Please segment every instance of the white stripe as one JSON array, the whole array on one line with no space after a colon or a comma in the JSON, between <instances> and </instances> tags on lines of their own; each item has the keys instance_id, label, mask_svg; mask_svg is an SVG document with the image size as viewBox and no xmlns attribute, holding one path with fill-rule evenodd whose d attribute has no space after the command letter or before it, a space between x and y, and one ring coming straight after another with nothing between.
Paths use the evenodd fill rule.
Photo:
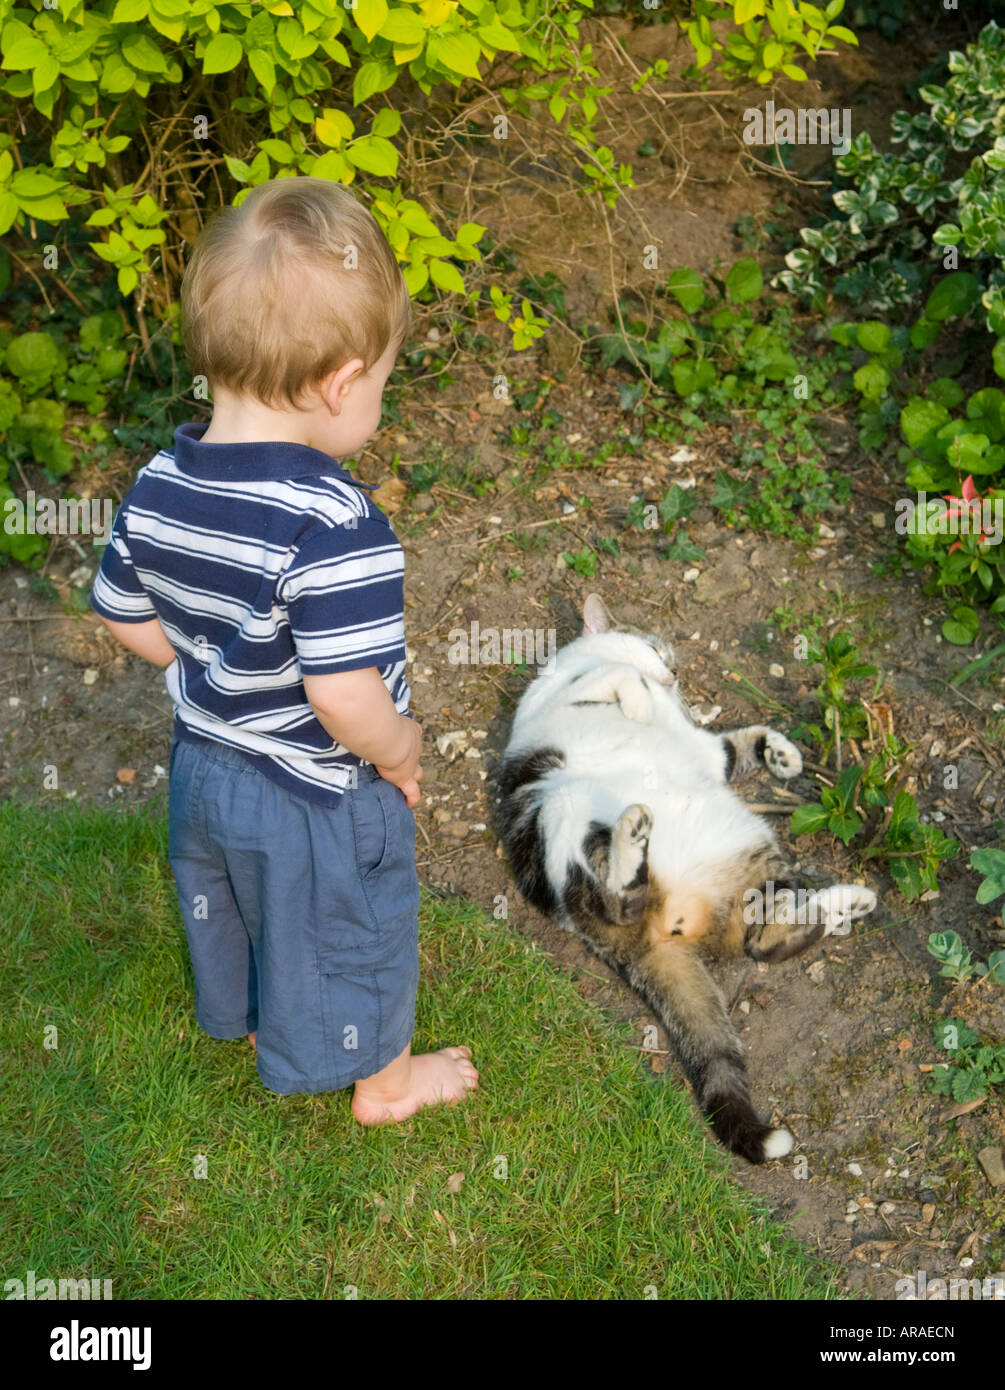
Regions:
<instances>
[{"instance_id":1,"label":"white stripe","mask_svg":"<svg viewBox=\"0 0 1005 1390\"><path fill-rule=\"evenodd\" d=\"M145 615L151 618L156 617L156 611L145 594L136 595L123 590L114 585L99 571L92 589L95 600L111 612L120 614L124 617L129 618Z\"/></svg>"},{"instance_id":2,"label":"white stripe","mask_svg":"<svg viewBox=\"0 0 1005 1390\"><path fill-rule=\"evenodd\" d=\"M243 481L207 480L181 472L174 459L159 454L144 471L150 471L160 482L167 482L203 496L218 497L229 502L236 498L260 503L266 501L293 515L311 514L341 526L351 514L362 518L368 515L368 502L360 491L345 480L329 475L313 475L324 487L286 480L256 482L253 486Z\"/></svg>"}]
</instances>

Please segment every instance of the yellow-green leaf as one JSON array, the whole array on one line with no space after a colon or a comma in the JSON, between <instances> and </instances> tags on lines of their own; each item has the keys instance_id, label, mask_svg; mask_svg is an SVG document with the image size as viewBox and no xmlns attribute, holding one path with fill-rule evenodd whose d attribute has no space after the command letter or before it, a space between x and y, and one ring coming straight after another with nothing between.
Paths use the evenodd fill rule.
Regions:
<instances>
[{"instance_id":1,"label":"yellow-green leaf","mask_svg":"<svg viewBox=\"0 0 1005 1390\"><path fill-rule=\"evenodd\" d=\"M497 21L491 23L477 26L476 33L482 42L493 49L514 52L522 52L518 36Z\"/></svg>"},{"instance_id":2,"label":"yellow-green leaf","mask_svg":"<svg viewBox=\"0 0 1005 1390\"><path fill-rule=\"evenodd\" d=\"M474 36L468 33L456 33L443 36L430 37L427 46L428 57L439 66L450 72L478 79L480 75L478 61L481 55L479 46Z\"/></svg>"},{"instance_id":3,"label":"yellow-green leaf","mask_svg":"<svg viewBox=\"0 0 1005 1390\"><path fill-rule=\"evenodd\" d=\"M393 177L397 171L398 161L398 153L390 142L379 137L367 136L353 142L346 150L347 157L354 166L379 177Z\"/></svg>"},{"instance_id":4,"label":"yellow-green leaf","mask_svg":"<svg viewBox=\"0 0 1005 1390\"><path fill-rule=\"evenodd\" d=\"M418 294L426 285L429 279L429 270L426 262L412 262L405 267L403 273L407 288L411 296Z\"/></svg>"},{"instance_id":5,"label":"yellow-green leaf","mask_svg":"<svg viewBox=\"0 0 1005 1390\"><path fill-rule=\"evenodd\" d=\"M429 261L429 272L434 284L445 290L460 293L464 293L464 282L457 268L447 261L434 259Z\"/></svg>"},{"instance_id":6,"label":"yellow-green leaf","mask_svg":"<svg viewBox=\"0 0 1005 1390\"><path fill-rule=\"evenodd\" d=\"M334 148L339 146L345 138L343 132L335 122L322 116L316 120L315 127L318 138L323 144Z\"/></svg>"},{"instance_id":7,"label":"yellow-green leaf","mask_svg":"<svg viewBox=\"0 0 1005 1390\"><path fill-rule=\"evenodd\" d=\"M384 24L388 17L388 7L385 0L356 0L356 5L352 12L357 26L364 34L368 41L372 41L375 36Z\"/></svg>"},{"instance_id":8,"label":"yellow-green leaf","mask_svg":"<svg viewBox=\"0 0 1005 1390\"><path fill-rule=\"evenodd\" d=\"M427 29L421 18L411 10L400 7L390 11L379 29L379 35L397 44L413 45L424 41Z\"/></svg>"},{"instance_id":9,"label":"yellow-green leaf","mask_svg":"<svg viewBox=\"0 0 1005 1390\"><path fill-rule=\"evenodd\" d=\"M219 33L211 40L203 55L203 75L227 72L236 67L240 61L244 51L238 39L232 34Z\"/></svg>"}]
</instances>

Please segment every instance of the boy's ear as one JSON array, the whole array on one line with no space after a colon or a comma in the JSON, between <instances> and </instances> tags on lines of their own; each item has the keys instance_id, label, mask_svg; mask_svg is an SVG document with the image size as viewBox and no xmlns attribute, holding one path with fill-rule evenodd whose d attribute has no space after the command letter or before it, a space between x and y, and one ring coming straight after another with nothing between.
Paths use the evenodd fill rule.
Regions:
<instances>
[{"instance_id":1,"label":"boy's ear","mask_svg":"<svg viewBox=\"0 0 1005 1390\"><path fill-rule=\"evenodd\" d=\"M365 365L362 359L356 358L350 360L321 380L318 385L318 393L331 413L336 416L341 413L342 405L352 384L365 370Z\"/></svg>"}]
</instances>

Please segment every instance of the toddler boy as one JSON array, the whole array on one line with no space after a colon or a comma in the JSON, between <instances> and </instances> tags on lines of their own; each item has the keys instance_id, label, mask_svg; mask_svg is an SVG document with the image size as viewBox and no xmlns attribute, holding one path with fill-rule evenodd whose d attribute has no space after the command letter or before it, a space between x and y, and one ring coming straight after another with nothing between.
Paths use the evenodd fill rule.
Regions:
<instances>
[{"instance_id":1,"label":"toddler boy","mask_svg":"<svg viewBox=\"0 0 1005 1390\"><path fill-rule=\"evenodd\" d=\"M213 419L177 428L173 452L161 451L142 469L118 511L90 603L116 639L164 669L176 716L170 758L170 854L193 965L198 1023L213 1038L251 1037L262 1083L281 1094L329 1092L354 1084L352 1112L364 1125L401 1120L428 1104L459 1101L479 1080L466 1046L411 1057L418 969L414 806L419 802L421 729L408 713L403 606L403 551L386 518L356 479L334 461L357 452L378 428L383 389L409 324L409 297L393 253L371 215L341 185L308 176L263 183L207 226L193 252L182 286L181 323L190 368L212 389Z\"/></svg>"}]
</instances>

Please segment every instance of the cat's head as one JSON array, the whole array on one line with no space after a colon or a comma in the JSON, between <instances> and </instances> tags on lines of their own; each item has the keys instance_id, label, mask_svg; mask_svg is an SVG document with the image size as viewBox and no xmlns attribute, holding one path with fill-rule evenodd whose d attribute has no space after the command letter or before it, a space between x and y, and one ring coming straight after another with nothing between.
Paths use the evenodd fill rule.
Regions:
<instances>
[{"instance_id":1,"label":"cat's head","mask_svg":"<svg viewBox=\"0 0 1005 1390\"><path fill-rule=\"evenodd\" d=\"M588 594L583 609L584 636L604 634L613 657L636 667L648 677L671 688L677 685L676 658L671 644L658 634L651 633L632 625L615 621L599 594Z\"/></svg>"}]
</instances>

